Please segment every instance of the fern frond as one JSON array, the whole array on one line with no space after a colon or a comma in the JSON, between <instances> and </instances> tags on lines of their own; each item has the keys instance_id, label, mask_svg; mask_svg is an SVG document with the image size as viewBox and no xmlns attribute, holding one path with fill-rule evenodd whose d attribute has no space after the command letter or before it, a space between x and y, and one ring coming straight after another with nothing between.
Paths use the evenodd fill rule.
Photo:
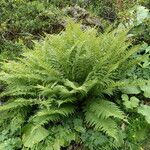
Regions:
<instances>
[{"instance_id":1,"label":"fern frond","mask_svg":"<svg viewBox=\"0 0 150 150\"><path fill-rule=\"evenodd\" d=\"M48 130L47 130L44 128L40 126L39 126L35 128L36 127L32 124L28 124L27 126L26 124L26 128L25 126L23 130L23 135L22 140L24 144L24 146L28 148L32 148L33 146L46 138L49 134Z\"/></svg>"},{"instance_id":2,"label":"fern frond","mask_svg":"<svg viewBox=\"0 0 150 150\"><path fill-rule=\"evenodd\" d=\"M94 113L99 117L100 117L104 119L111 117L119 118L120 119L124 119L125 117L124 113L120 110L116 104L110 101L105 100L101 99L99 99L93 100L95 99L91 100L92 101L88 108L86 108L87 110L88 112L88 110L93 112Z\"/></svg>"},{"instance_id":3,"label":"fern frond","mask_svg":"<svg viewBox=\"0 0 150 150\"><path fill-rule=\"evenodd\" d=\"M110 118L104 119L100 117L99 117L95 114L93 112L87 111L85 114L85 118L87 123L91 126L93 126L96 130L101 131L105 133L109 136L115 138L117 141L117 131L118 133L117 124L113 121L114 120Z\"/></svg>"},{"instance_id":4,"label":"fern frond","mask_svg":"<svg viewBox=\"0 0 150 150\"><path fill-rule=\"evenodd\" d=\"M19 108L27 106L31 106L36 104L36 100L31 99L27 99L19 98L20 99L12 100L12 102L7 102L9 103L0 106L0 111L7 111Z\"/></svg>"},{"instance_id":5,"label":"fern frond","mask_svg":"<svg viewBox=\"0 0 150 150\"><path fill-rule=\"evenodd\" d=\"M57 109L59 108L51 108L38 111L35 115L30 118L30 121L36 123L38 125L42 125L46 124L51 121L57 121L64 117L66 117L73 113L75 110L74 106L72 105L65 105L67 106L62 106L64 107Z\"/></svg>"},{"instance_id":6,"label":"fern frond","mask_svg":"<svg viewBox=\"0 0 150 150\"><path fill-rule=\"evenodd\" d=\"M104 132L108 135L117 139L117 125L114 120L110 117L113 117L118 118L124 120L125 118L125 116L123 112L112 102L106 100L100 99L92 99L87 105L85 109L85 118L87 123L96 128L94 129L100 130Z\"/></svg>"},{"instance_id":7,"label":"fern frond","mask_svg":"<svg viewBox=\"0 0 150 150\"><path fill-rule=\"evenodd\" d=\"M126 79L127 80L122 80L114 82L111 82L108 87L105 88L107 89L103 89L104 94L105 93L109 93L111 90L111 92L118 89L120 90L125 88L128 87L139 87L144 85L148 83L150 83L150 81L149 80L139 79L134 80Z\"/></svg>"}]
</instances>

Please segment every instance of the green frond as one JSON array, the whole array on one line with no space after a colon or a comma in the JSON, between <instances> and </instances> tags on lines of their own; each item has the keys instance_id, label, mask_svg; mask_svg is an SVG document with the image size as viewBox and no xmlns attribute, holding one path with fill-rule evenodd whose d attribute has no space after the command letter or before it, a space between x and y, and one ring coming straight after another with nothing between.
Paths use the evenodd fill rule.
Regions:
<instances>
[{"instance_id":1,"label":"green frond","mask_svg":"<svg viewBox=\"0 0 150 150\"><path fill-rule=\"evenodd\" d=\"M64 107L60 108L59 109L54 107L55 108L51 108L43 110L38 111L36 115L33 117L38 117L47 115L58 114L66 116L69 114L73 113L74 111L74 107L70 105L71 106L67 105L66 107L62 106Z\"/></svg>"},{"instance_id":2,"label":"green frond","mask_svg":"<svg viewBox=\"0 0 150 150\"><path fill-rule=\"evenodd\" d=\"M36 124L34 125L38 127L39 126L45 125L49 123L59 122L57 121L61 120L61 118L59 114L54 114L48 115L50 114L46 115L46 114L42 116L34 116L29 119L29 121L33 123L34 124Z\"/></svg>"},{"instance_id":3,"label":"green frond","mask_svg":"<svg viewBox=\"0 0 150 150\"><path fill-rule=\"evenodd\" d=\"M30 118L30 122L36 123L38 126L41 125L47 124L48 122L53 121L51 122L57 121L64 117L66 117L72 114L73 112L74 114L75 109L73 105L65 105L67 106L63 106L59 108L52 107L51 109L51 107L48 109L46 109L38 111L37 112L35 115Z\"/></svg>"},{"instance_id":4,"label":"green frond","mask_svg":"<svg viewBox=\"0 0 150 150\"><path fill-rule=\"evenodd\" d=\"M92 98L91 103L87 108L86 107L87 111L91 111L97 115L97 116L105 119L111 117L119 118L120 119L124 119L125 117L124 113L122 112L116 104L110 101L101 99L93 99Z\"/></svg>"},{"instance_id":5,"label":"green frond","mask_svg":"<svg viewBox=\"0 0 150 150\"><path fill-rule=\"evenodd\" d=\"M100 99L93 99L86 105L85 112L85 117L86 121L89 125L94 126L94 127L96 130L100 130L104 132L109 136L114 137L116 140L117 138L117 125L113 119L112 117L117 118L124 120L125 119L125 115L124 114L118 107L115 103L106 100Z\"/></svg>"},{"instance_id":6,"label":"green frond","mask_svg":"<svg viewBox=\"0 0 150 150\"><path fill-rule=\"evenodd\" d=\"M148 83L150 83L150 81L149 80L139 79L133 80L127 79L123 79L125 80L120 80L115 82L111 82L108 87L105 88L107 89L103 89L103 92L108 94L113 91L116 90L121 90L125 88L132 87L139 87L144 85Z\"/></svg>"},{"instance_id":7,"label":"green frond","mask_svg":"<svg viewBox=\"0 0 150 150\"><path fill-rule=\"evenodd\" d=\"M19 98L20 99L13 100L10 102L9 102L6 104L0 106L0 111L7 111L20 108L22 107L35 105L36 104L36 100L31 99L27 99Z\"/></svg>"},{"instance_id":8,"label":"green frond","mask_svg":"<svg viewBox=\"0 0 150 150\"><path fill-rule=\"evenodd\" d=\"M104 119L104 118L99 117L94 113L90 111L87 111L85 114L85 118L87 123L91 126L95 128L96 130L101 131L105 133L109 136L112 137L117 140L117 134L118 130L117 125L113 120L114 119L108 118Z\"/></svg>"},{"instance_id":9,"label":"green frond","mask_svg":"<svg viewBox=\"0 0 150 150\"><path fill-rule=\"evenodd\" d=\"M44 128L40 126L37 128L35 128L35 126L31 124L28 124L23 130L23 135L22 140L24 144L25 147L31 148L36 144L45 139L49 134L48 130L47 130Z\"/></svg>"}]
</instances>

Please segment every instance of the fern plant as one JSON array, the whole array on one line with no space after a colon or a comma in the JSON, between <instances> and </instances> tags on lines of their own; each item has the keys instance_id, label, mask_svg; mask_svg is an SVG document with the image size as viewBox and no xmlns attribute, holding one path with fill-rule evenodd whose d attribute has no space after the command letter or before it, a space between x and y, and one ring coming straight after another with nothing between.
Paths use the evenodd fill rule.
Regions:
<instances>
[{"instance_id":1,"label":"fern plant","mask_svg":"<svg viewBox=\"0 0 150 150\"><path fill-rule=\"evenodd\" d=\"M131 81L125 78L127 70L138 63L141 59L132 59L132 55L137 52L139 46L131 47L131 41L128 40L126 35L128 31L121 31L117 29L100 34L93 28L82 30L79 24L70 23L67 26L65 31L58 35L47 35L41 42L35 42L35 46L34 50L26 50L18 60L19 61L12 61L4 62L2 66L2 70L0 74L0 80L2 80L6 86L5 92L1 93L1 98L7 98L8 100L0 107L0 111L3 116L0 123L3 124L15 116L15 114L23 114L24 118L24 121L21 125L21 135L24 149L29 148L36 149L41 142L46 143L53 132L49 129L62 125L64 119L71 120L72 116L78 113L84 114L83 120L86 124L86 128L92 128L97 131L101 131L110 137L117 141L119 126L117 122L122 121L127 121L125 114L120 109L112 98L111 95L117 90L122 87L139 85L140 84L144 85L146 81L140 80ZM58 142L56 138L57 143L49 142L49 145L52 150L58 150L62 146L66 146L65 142ZM73 137L70 139L74 140L77 139Z\"/></svg>"}]
</instances>

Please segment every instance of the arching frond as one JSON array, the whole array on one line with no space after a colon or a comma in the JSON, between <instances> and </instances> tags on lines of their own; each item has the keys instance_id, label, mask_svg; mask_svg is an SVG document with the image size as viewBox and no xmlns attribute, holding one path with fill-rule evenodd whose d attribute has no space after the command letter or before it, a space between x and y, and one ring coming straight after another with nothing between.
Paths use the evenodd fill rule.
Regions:
<instances>
[{"instance_id":1,"label":"arching frond","mask_svg":"<svg viewBox=\"0 0 150 150\"><path fill-rule=\"evenodd\" d=\"M100 130L104 132L108 135L117 139L117 131L118 133L117 125L113 119L112 117L117 118L124 120L125 119L125 115L124 114L118 107L115 103L106 100L100 99L92 99L87 105L85 109L85 112L86 122L92 126L96 127L94 128Z\"/></svg>"}]
</instances>

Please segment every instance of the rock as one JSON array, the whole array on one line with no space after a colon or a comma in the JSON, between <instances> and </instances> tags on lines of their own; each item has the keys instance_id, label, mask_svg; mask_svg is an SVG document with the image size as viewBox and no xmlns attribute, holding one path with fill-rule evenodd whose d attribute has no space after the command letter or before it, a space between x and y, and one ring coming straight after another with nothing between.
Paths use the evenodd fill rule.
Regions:
<instances>
[{"instance_id":1,"label":"rock","mask_svg":"<svg viewBox=\"0 0 150 150\"><path fill-rule=\"evenodd\" d=\"M83 26L95 26L102 30L103 32L103 27L101 23L100 18L92 15L86 10L85 9L80 7L81 6L74 5L76 6L71 6L64 9L64 12L69 16L75 20L77 22L81 22Z\"/></svg>"}]
</instances>

